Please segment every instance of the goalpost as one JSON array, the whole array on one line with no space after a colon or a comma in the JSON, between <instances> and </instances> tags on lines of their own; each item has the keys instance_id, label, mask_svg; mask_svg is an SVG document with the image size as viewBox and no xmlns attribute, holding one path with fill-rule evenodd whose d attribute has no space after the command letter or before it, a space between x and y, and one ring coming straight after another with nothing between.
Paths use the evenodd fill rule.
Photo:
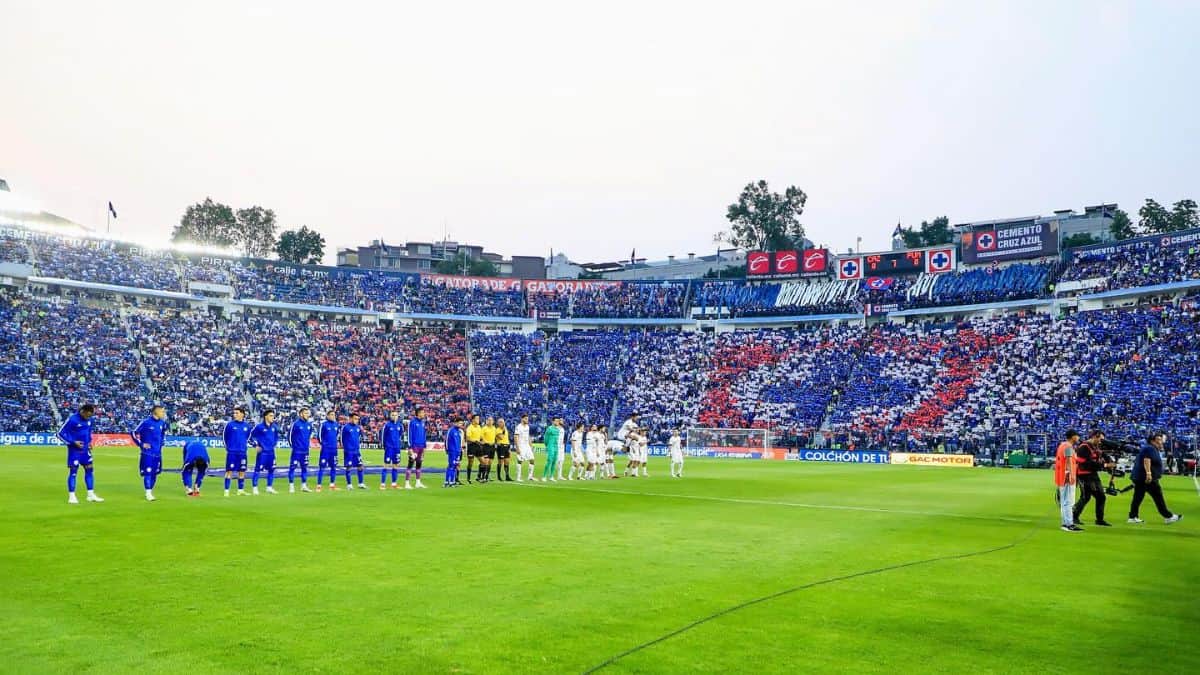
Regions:
<instances>
[{"instance_id":1,"label":"goalpost","mask_svg":"<svg viewBox=\"0 0 1200 675\"><path fill-rule=\"evenodd\" d=\"M732 454L752 452L764 452L769 449L770 430L766 428L733 428L687 427L684 440L686 450L692 455L717 454Z\"/></svg>"}]
</instances>

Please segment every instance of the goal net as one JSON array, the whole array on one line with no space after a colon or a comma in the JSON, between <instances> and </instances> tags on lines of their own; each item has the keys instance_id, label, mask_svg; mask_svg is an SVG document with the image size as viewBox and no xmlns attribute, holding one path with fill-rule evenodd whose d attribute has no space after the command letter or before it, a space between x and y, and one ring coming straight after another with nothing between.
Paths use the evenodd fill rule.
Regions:
<instances>
[{"instance_id":1,"label":"goal net","mask_svg":"<svg viewBox=\"0 0 1200 675\"><path fill-rule=\"evenodd\" d=\"M736 455L754 452L760 453L768 449L769 430L757 428L738 429L702 427L688 427L685 432L685 447L691 455Z\"/></svg>"}]
</instances>

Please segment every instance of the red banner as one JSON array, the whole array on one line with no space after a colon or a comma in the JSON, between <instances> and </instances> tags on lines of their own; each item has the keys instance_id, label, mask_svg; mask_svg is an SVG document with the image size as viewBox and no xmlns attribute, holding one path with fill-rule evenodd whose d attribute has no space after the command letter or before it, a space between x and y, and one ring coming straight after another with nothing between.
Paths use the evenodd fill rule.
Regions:
<instances>
[{"instance_id":1,"label":"red banner","mask_svg":"<svg viewBox=\"0 0 1200 675\"><path fill-rule=\"evenodd\" d=\"M747 253L746 259L747 263L747 276L768 275L771 271L770 253L762 251L752 251Z\"/></svg>"},{"instance_id":2,"label":"red banner","mask_svg":"<svg viewBox=\"0 0 1200 675\"><path fill-rule=\"evenodd\" d=\"M114 434L94 433L92 436L92 448L105 447L123 447L132 448L136 447L134 442L128 434Z\"/></svg>"},{"instance_id":3,"label":"red banner","mask_svg":"<svg viewBox=\"0 0 1200 675\"><path fill-rule=\"evenodd\" d=\"M573 293L577 291L617 287L621 285L621 281L601 280L526 280L525 285L526 290L532 293Z\"/></svg>"},{"instance_id":4,"label":"red banner","mask_svg":"<svg viewBox=\"0 0 1200 675\"><path fill-rule=\"evenodd\" d=\"M467 289L480 289L492 291L520 291L522 287L522 280L511 278L479 277L433 274L421 274L421 284L452 288Z\"/></svg>"}]
</instances>

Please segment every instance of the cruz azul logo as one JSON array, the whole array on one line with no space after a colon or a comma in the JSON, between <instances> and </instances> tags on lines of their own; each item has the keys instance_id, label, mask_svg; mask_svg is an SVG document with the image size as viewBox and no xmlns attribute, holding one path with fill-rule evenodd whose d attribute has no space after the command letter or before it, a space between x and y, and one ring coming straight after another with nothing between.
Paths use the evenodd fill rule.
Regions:
<instances>
[{"instance_id":1,"label":"cruz azul logo","mask_svg":"<svg viewBox=\"0 0 1200 675\"><path fill-rule=\"evenodd\" d=\"M861 258L857 257L851 258L843 258L838 260L838 276L839 280L847 280L860 279L862 275L862 265Z\"/></svg>"}]
</instances>

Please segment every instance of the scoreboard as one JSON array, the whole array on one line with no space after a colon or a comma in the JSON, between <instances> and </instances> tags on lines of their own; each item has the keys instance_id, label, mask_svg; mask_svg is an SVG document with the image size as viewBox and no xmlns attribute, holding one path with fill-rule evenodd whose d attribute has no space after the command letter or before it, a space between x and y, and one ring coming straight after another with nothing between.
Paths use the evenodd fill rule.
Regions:
<instances>
[{"instance_id":1,"label":"scoreboard","mask_svg":"<svg viewBox=\"0 0 1200 675\"><path fill-rule=\"evenodd\" d=\"M836 278L841 281L875 278L885 278L915 274L937 274L951 272L957 267L956 247L950 244L918 249L869 253L855 253L837 258L835 266Z\"/></svg>"},{"instance_id":2,"label":"scoreboard","mask_svg":"<svg viewBox=\"0 0 1200 675\"><path fill-rule=\"evenodd\" d=\"M926 272L926 260L927 250L907 250L863 255L864 274L870 275L898 273L897 274Z\"/></svg>"}]
</instances>

